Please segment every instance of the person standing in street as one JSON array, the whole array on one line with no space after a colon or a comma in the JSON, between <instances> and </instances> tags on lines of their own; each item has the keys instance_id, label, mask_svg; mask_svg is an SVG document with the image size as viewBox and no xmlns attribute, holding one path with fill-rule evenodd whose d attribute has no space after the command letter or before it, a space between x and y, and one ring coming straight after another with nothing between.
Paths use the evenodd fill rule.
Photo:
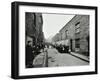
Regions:
<instances>
[{"instance_id":1,"label":"person standing in street","mask_svg":"<svg viewBox=\"0 0 100 81\"><path fill-rule=\"evenodd\" d=\"M26 63L26 68L32 68L33 67L32 63L34 58L32 51L33 51L32 46L32 42L30 41L29 40L26 46L26 57L24 58L26 58L25 62L26 60L25 65Z\"/></svg>"}]
</instances>

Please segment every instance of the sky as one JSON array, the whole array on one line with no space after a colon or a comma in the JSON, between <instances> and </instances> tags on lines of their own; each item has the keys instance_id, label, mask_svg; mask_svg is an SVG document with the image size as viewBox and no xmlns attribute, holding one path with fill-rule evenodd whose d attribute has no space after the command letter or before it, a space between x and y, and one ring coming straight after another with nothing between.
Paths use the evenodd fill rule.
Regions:
<instances>
[{"instance_id":1,"label":"sky","mask_svg":"<svg viewBox=\"0 0 100 81\"><path fill-rule=\"evenodd\" d=\"M68 15L62 14L64 15L60 14L42 14L43 18L43 27L44 37L47 39L53 37L55 35L57 34L55 33L58 33L60 29L64 27L75 15Z\"/></svg>"}]
</instances>

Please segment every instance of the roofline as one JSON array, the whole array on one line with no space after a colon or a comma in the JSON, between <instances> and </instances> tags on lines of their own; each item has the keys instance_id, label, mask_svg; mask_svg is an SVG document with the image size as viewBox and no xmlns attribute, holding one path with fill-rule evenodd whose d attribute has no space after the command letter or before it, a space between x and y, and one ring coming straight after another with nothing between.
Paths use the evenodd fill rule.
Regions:
<instances>
[{"instance_id":1,"label":"roofline","mask_svg":"<svg viewBox=\"0 0 100 81\"><path fill-rule=\"evenodd\" d=\"M64 29L66 25L70 23L77 15L76 15L66 24L65 25L65 26L59 30L59 32Z\"/></svg>"}]
</instances>

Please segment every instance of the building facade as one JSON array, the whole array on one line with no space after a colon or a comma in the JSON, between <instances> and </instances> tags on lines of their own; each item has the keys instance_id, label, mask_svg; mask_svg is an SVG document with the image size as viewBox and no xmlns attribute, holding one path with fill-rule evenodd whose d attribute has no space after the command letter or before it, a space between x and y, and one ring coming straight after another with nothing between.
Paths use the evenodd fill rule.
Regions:
<instances>
[{"instance_id":1,"label":"building facade","mask_svg":"<svg viewBox=\"0 0 100 81\"><path fill-rule=\"evenodd\" d=\"M44 34L42 29L43 25L43 23L42 14L40 13L34 13L26 12L25 17L25 21L26 35L26 43L27 45L27 41L31 41L32 42L32 46L36 45L34 46L38 45L41 45L43 42L44 38Z\"/></svg>"},{"instance_id":2,"label":"building facade","mask_svg":"<svg viewBox=\"0 0 100 81\"><path fill-rule=\"evenodd\" d=\"M76 15L62 28L59 32L59 36L56 37L60 38L59 41L64 41L68 40L70 42L67 42L72 52L73 51L78 52L84 54L89 55L89 15ZM52 39L57 39L55 37Z\"/></svg>"}]
</instances>

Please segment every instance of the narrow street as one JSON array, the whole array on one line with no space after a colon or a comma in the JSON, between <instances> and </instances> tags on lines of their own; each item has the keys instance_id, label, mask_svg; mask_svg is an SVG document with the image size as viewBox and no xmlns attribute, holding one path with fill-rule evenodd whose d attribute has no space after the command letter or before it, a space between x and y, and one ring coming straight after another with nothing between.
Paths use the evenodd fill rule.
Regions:
<instances>
[{"instance_id":1,"label":"narrow street","mask_svg":"<svg viewBox=\"0 0 100 81\"><path fill-rule=\"evenodd\" d=\"M89 65L89 62L87 62L70 54L68 53L60 53L54 48L49 48L44 52L43 52L36 56L33 62L34 67L52 67L65 66L78 66L85 65Z\"/></svg>"},{"instance_id":2,"label":"narrow street","mask_svg":"<svg viewBox=\"0 0 100 81\"><path fill-rule=\"evenodd\" d=\"M57 14L51 14L35 13L27 12L25 15L25 26L26 30L25 34L26 48L26 66L27 68L36 67L47 67L64 66L74 66L89 65L90 59L90 48L89 41L90 43L89 37L90 39L89 30L89 15L71 15L67 14L65 15L61 14L55 15ZM56 24L54 21L54 20L58 22ZM53 30L54 26L56 28Z\"/></svg>"},{"instance_id":3,"label":"narrow street","mask_svg":"<svg viewBox=\"0 0 100 81\"><path fill-rule=\"evenodd\" d=\"M48 51L48 67L61 66L75 66L84 65L88 65L89 63L78 58L71 55L67 53L60 53L54 48L49 48Z\"/></svg>"}]
</instances>

